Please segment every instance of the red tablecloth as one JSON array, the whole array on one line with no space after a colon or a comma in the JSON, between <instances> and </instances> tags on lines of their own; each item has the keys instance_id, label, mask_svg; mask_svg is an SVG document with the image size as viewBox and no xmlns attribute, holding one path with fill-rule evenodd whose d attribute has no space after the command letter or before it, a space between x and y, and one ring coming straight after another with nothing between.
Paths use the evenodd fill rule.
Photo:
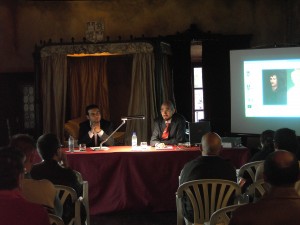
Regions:
<instances>
[{"instance_id":1,"label":"red tablecloth","mask_svg":"<svg viewBox=\"0 0 300 225\"><path fill-rule=\"evenodd\" d=\"M178 177L184 164L200 155L197 147L181 149L176 148L168 150L156 150L152 148L149 150L133 150L128 146L115 146L108 149L110 150L93 151L88 148L86 152L67 153L67 157L70 167L80 172L85 180L89 182L89 197L90 211L91 215L120 211L171 211L176 210L175 193L178 187ZM221 156L230 160L238 168L249 160L249 150L246 148L239 148L235 149L222 149Z\"/></svg>"}]
</instances>

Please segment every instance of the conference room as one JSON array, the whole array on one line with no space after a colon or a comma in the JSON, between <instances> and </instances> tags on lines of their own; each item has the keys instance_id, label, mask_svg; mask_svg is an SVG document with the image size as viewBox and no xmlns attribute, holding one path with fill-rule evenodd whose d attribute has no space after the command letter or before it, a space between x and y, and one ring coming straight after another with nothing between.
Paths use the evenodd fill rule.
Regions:
<instances>
[{"instance_id":1,"label":"conference room","mask_svg":"<svg viewBox=\"0 0 300 225\"><path fill-rule=\"evenodd\" d=\"M63 0L57 1L25 0L20 2L3 2L0 7L1 25L5 31L1 39L0 68L0 146L6 146L13 135L20 133L30 134L36 140L44 133L54 133L60 140L70 166L86 184L85 200L90 218L89 224L137 223L165 225L177 223L176 193L179 186L178 178L184 165L200 155L200 140L205 131L199 132L199 124L209 123L209 130L217 133L222 137L223 145L220 156L230 162L239 171L260 148L260 134L267 129L276 130L286 126L300 133L299 114L300 110L292 93L297 93L295 77L299 68L299 50L297 40L299 32L295 25L299 16L291 9L298 4L290 2L283 14L281 5L272 3L273 13L264 13L271 4L263 3L252 4L240 1L229 3L204 2L157 1ZM175 145L168 145L163 148L150 147L150 142L155 118L160 117L160 106L166 100L172 100L178 113L186 119L186 141ZM102 118L112 122L114 145L80 150L77 143L79 124L87 119L85 109L88 104L99 104ZM284 85L285 97L284 104L271 105L264 103L266 88L270 86L269 73L277 73ZM70 134L75 140L75 152L69 152L68 141ZM137 134L137 148L132 148L132 132ZM192 140L195 128L199 133L198 140ZM35 163L40 162L40 157L36 154ZM266 17L265 23L257 22ZM271 26L267 21L275 21Z\"/></svg>"}]
</instances>

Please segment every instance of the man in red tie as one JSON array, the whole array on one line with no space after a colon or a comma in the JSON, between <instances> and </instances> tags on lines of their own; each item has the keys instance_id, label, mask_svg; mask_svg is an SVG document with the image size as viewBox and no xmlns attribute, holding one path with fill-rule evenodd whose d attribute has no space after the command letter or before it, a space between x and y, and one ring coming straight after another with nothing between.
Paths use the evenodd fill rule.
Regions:
<instances>
[{"instance_id":1,"label":"man in red tie","mask_svg":"<svg viewBox=\"0 0 300 225\"><path fill-rule=\"evenodd\" d=\"M161 106L161 117L156 118L154 122L154 126L152 136L150 142L151 146L174 145L185 142L185 133L186 125L185 118L177 113L173 104L171 101L165 101Z\"/></svg>"}]
</instances>

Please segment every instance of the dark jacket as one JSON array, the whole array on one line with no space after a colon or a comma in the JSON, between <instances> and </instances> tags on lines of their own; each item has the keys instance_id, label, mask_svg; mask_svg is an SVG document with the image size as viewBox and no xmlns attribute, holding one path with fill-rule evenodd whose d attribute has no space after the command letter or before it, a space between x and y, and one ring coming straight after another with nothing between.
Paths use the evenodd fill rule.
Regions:
<instances>
[{"instance_id":1,"label":"dark jacket","mask_svg":"<svg viewBox=\"0 0 300 225\"><path fill-rule=\"evenodd\" d=\"M222 158L218 156L201 156L187 163L184 167L181 174L180 179L180 184L190 181L194 180L207 179L221 179L228 180L236 182L236 171L234 167L229 162ZM183 212L184 217L188 219L191 222L193 222L194 218L192 205L187 196L183 196L182 200Z\"/></svg>"},{"instance_id":2,"label":"dark jacket","mask_svg":"<svg viewBox=\"0 0 300 225\"><path fill-rule=\"evenodd\" d=\"M91 121L87 120L81 123L80 124L79 135L78 140L78 144L83 143L85 143L87 147L95 147L95 142L94 135L91 139L88 133L91 129L90 122ZM102 136L100 138L98 135L97 140L97 142L98 146L99 146L101 142L107 138L113 131L113 127L112 123L106 120L102 119L100 121L100 126L101 128L104 132ZM111 146L114 145L114 140L112 136L111 138L106 141L103 145L107 146Z\"/></svg>"},{"instance_id":3,"label":"dark jacket","mask_svg":"<svg viewBox=\"0 0 300 225\"><path fill-rule=\"evenodd\" d=\"M166 126L165 122L161 116L160 117L155 119L153 131L150 142L150 145L153 146L157 143L163 143L173 145L185 142L186 121L184 117L177 113L174 113L172 117L169 129L169 135L168 139L164 140L161 138L164 130Z\"/></svg>"},{"instance_id":4,"label":"dark jacket","mask_svg":"<svg viewBox=\"0 0 300 225\"><path fill-rule=\"evenodd\" d=\"M33 165L31 172L32 178L37 180L46 179L50 181L56 185L62 185L72 187L76 192L78 196L82 196L82 185L78 182L77 177L73 170L69 168L64 168L59 165L57 161L53 160L48 160L42 162L38 164ZM70 198L66 201L69 203L65 203L63 207L63 214L62 218L67 225L73 216L74 217L75 212L75 208ZM82 204L81 207L81 215L82 223L86 217L86 213Z\"/></svg>"}]
</instances>

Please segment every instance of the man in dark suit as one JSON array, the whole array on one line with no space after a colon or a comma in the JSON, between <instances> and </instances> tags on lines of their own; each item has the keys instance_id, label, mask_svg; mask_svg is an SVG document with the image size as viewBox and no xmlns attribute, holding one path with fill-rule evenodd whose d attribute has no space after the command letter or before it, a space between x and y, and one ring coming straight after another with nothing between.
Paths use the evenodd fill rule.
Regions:
<instances>
[{"instance_id":1,"label":"man in dark suit","mask_svg":"<svg viewBox=\"0 0 300 225\"><path fill-rule=\"evenodd\" d=\"M205 134L202 138L201 143L202 155L186 164L183 169L180 176L180 184L193 180L208 179L221 179L228 180L236 182L236 171L234 167L227 161L218 156L222 147L222 142L220 137L218 134L211 132ZM194 218L192 205L187 196L183 196L182 202L183 208L183 216L191 222L193 222Z\"/></svg>"},{"instance_id":2,"label":"man in dark suit","mask_svg":"<svg viewBox=\"0 0 300 225\"><path fill-rule=\"evenodd\" d=\"M42 157L43 161L37 164L33 165L31 171L31 175L33 179L39 180L46 179L50 181L56 185L61 185L68 186L72 188L77 192L77 196L82 196L83 189L82 184L80 184L75 173L68 165L65 152L61 148L60 142L55 134L48 133L50 134L45 134L39 137L37 141L37 148L40 156ZM75 209L71 201L67 204L64 204L63 209L63 215L62 217L65 223L65 224L69 224L72 217L74 217ZM82 204L81 207L81 217L83 223L86 217L86 213Z\"/></svg>"},{"instance_id":3,"label":"man in dark suit","mask_svg":"<svg viewBox=\"0 0 300 225\"><path fill-rule=\"evenodd\" d=\"M283 150L279 150L270 154L264 162L264 173L265 181L271 185L271 189L258 201L255 203L244 205L237 209L233 214L229 225L255 225L278 224L298 225L300 220L300 197L297 193L294 186L296 181L298 180L299 168L298 161L293 153Z\"/></svg>"},{"instance_id":4,"label":"man in dark suit","mask_svg":"<svg viewBox=\"0 0 300 225\"><path fill-rule=\"evenodd\" d=\"M182 116L174 111L176 111L174 106L172 102L170 101L165 101L161 106L161 117L156 118L154 122L154 126L153 131L150 142L151 147L152 146L156 146L161 147L165 145L165 144L174 145L180 143L185 142L185 124L186 122L183 116Z\"/></svg>"},{"instance_id":5,"label":"man in dark suit","mask_svg":"<svg viewBox=\"0 0 300 225\"><path fill-rule=\"evenodd\" d=\"M83 143L85 143L87 147L90 147L99 146L101 142L107 138L113 131L113 127L112 123L106 120L102 119L101 118L101 114L98 106L93 104L86 107L86 115L88 120L84 121L85 122L80 123L79 135L78 140L78 144ZM114 145L114 140L112 136L111 138L107 140L103 145L110 146Z\"/></svg>"}]
</instances>

